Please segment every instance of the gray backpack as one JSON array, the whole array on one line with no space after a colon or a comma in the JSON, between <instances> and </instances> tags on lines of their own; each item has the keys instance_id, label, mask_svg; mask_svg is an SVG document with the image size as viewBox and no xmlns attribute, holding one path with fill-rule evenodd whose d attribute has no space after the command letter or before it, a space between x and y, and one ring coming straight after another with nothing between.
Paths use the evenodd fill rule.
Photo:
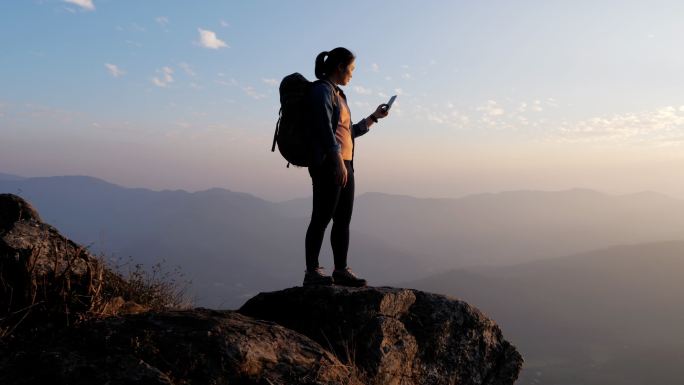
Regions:
<instances>
[{"instance_id":1,"label":"gray backpack","mask_svg":"<svg viewBox=\"0 0 684 385\"><path fill-rule=\"evenodd\" d=\"M279 86L280 104L279 118L276 127L271 152L275 151L276 143L281 154L288 162L287 167L291 164L300 167L308 167L311 162L311 110L309 94L314 83L310 81L299 73L294 73L283 78ZM332 103L336 104L334 98Z\"/></svg>"}]
</instances>

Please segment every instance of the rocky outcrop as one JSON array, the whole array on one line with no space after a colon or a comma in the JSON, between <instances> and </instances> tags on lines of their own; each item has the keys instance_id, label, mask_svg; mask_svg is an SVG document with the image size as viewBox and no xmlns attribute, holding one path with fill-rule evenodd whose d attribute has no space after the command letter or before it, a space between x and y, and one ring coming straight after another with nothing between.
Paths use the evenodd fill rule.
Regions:
<instances>
[{"instance_id":1,"label":"rocky outcrop","mask_svg":"<svg viewBox=\"0 0 684 385\"><path fill-rule=\"evenodd\" d=\"M343 364L320 345L303 335L273 323L255 320L232 311L216 311L203 309L182 311L152 312L93 320L67 330L50 342L28 348L19 348L19 354L0 356L0 384L53 384L85 385L102 384L119 385L142 384L158 385L255 384L263 385L278 384L339 384L360 385L352 367Z\"/></svg>"},{"instance_id":2,"label":"rocky outcrop","mask_svg":"<svg viewBox=\"0 0 684 385\"><path fill-rule=\"evenodd\" d=\"M104 271L103 265L83 247L62 236L54 227L42 222L36 210L27 202L16 195L8 194L0 194L0 321L4 320L6 325L19 317L26 323L32 320L27 315L39 315L41 323L69 324L97 305L92 301L102 299L97 294L102 287Z\"/></svg>"},{"instance_id":3,"label":"rocky outcrop","mask_svg":"<svg viewBox=\"0 0 684 385\"><path fill-rule=\"evenodd\" d=\"M351 288L331 287L298 287L271 293L262 293L249 300L239 311L251 317L273 321L310 337L331 350L346 363L358 367L372 384L513 384L522 366L522 358L512 345L504 339L498 326L478 310L462 301L444 296L415 290L386 287Z\"/></svg>"},{"instance_id":4,"label":"rocky outcrop","mask_svg":"<svg viewBox=\"0 0 684 385\"><path fill-rule=\"evenodd\" d=\"M261 384L265 385L284 384L461 384L506 385L515 383L523 359L503 337L497 325L475 308L457 299L414 290L385 287L352 288L332 287L294 288L256 295L237 312L197 309L153 311L119 296L116 288L126 287L127 280L111 271L82 247L59 234L57 230L41 221L37 212L25 200L10 194L0 194L0 384Z\"/></svg>"}]
</instances>

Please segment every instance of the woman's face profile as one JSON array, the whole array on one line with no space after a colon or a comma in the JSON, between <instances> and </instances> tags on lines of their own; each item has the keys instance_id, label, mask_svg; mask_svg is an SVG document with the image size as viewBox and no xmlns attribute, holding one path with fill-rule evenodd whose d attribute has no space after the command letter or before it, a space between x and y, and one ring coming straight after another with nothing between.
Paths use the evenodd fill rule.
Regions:
<instances>
[{"instance_id":1,"label":"woman's face profile","mask_svg":"<svg viewBox=\"0 0 684 385\"><path fill-rule=\"evenodd\" d=\"M343 85L347 85L350 81L352 77L352 74L355 68L355 61L353 60L344 68L340 67L341 71L340 71L338 80L338 84Z\"/></svg>"}]
</instances>

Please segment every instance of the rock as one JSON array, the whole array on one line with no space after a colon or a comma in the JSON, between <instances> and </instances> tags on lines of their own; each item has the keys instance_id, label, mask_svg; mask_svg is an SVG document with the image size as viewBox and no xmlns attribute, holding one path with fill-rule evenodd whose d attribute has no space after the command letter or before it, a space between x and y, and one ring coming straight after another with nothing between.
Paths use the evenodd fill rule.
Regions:
<instances>
[{"instance_id":1,"label":"rock","mask_svg":"<svg viewBox=\"0 0 684 385\"><path fill-rule=\"evenodd\" d=\"M334 352L342 361L357 366L370 383L387 384L480 384L493 385L514 384L524 360L511 344L504 339L498 326L478 310L462 301L444 296L414 290L384 287L346 288L334 287L297 287L275 292L262 293L246 302L238 312L259 319L272 321L308 336Z\"/></svg>"},{"instance_id":2,"label":"rock","mask_svg":"<svg viewBox=\"0 0 684 385\"><path fill-rule=\"evenodd\" d=\"M0 356L0 384L65 384L76 385L107 384L166 384L202 385L211 384L257 384L261 385L280 384L338 384L361 385L352 368L343 364L330 353L308 337L270 322L255 320L232 311L216 311L203 309L154 313L155 312L94 320L65 331L46 346L22 347L18 354Z\"/></svg>"},{"instance_id":3,"label":"rock","mask_svg":"<svg viewBox=\"0 0 684 385\"><path fill-rule=\"evenodd\" d=\"M83 317L86 313L106 306L105 281L112 286L121 278L106 269L100 261L89 253L87 249L63 236L53 227L41 221L40 216L30 204L18 196L10 194L0 194L0 331L4 325L30 324L34 318L41 324L67 325Z\"/></svg>"},{"instance_id":4,"label":"rock","mask_svg":"<svg viewBox=\"0 0 684 385\"><path fill-rule=\"evenodd\" d=\"M26 221L34 221L41 222L40 217L35 209L30 204L20 197L12 194L0 194L0 231L9 229L15 223L21 220Z\"/></svg>"}]
</instances>

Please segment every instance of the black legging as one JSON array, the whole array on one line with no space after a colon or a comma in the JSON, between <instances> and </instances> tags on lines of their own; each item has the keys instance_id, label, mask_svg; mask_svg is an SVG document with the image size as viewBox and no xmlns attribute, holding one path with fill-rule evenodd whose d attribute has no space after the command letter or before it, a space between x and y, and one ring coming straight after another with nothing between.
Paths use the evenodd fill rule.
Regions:
<instances>
[{"instance_id":1,"label":"black legging","mask_svg":"<svg viewBox=\"0 0 684 385\"><path fill-rule=\"evenodd\" d=\"M352 215L354 195L354 174L350 161L344 161L347 169L347 184L343 187L337 184L335 180L335 173L336 165L328 156L320 166L309 167L309 173L312 179L313 191L313 205L311 221L307 230L305 242L306 266L309 271L319 267L318 259L324 236L328 224L333 218L333 225L330 238L333 252L335 269L345 269L347 265L347 255L349 243L349 227Z\"/></svg>"}]
</instances>

